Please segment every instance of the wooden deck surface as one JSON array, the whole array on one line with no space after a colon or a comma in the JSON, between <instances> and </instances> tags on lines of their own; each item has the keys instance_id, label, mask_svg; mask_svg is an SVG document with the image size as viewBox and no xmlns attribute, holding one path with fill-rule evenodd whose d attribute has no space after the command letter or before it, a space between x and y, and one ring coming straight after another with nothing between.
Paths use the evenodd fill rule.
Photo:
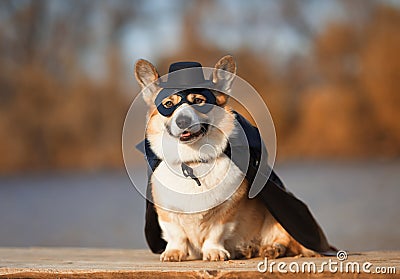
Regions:
<instances>
[{"instance_id":1,"label":"wooden deck surface","mask_svg":"<svg viewBox=\"0 0 400 279\"><path fill-rule=\"evenodd\" d=\"M161 278L260 278L264 277L271 278L400 278L400 251L390 252L370 252L349 254L347 260L340 261L335 257L307 258L286 258L275 260L275 265L272 274L269 270L262 274L256 269L262 258L247 260L233 260L222 262L214 262L192 261L172 263L160 262L159 257L145 250L100 249L84 248L0 248L0 278L147 278L152 277ZM362 270L358 273L337 271L336 273L330 272L327 265L324 266L324 272L318 272L323 261L329 263L329 260L341 263L357 262L361 267L366 262L372 263L368 270L372 273L367 273ZM293 273L297 264L300 268L304 262L314 262L317 268L316 272L307 272L307 265L305 265L305 272ZM382 271L382 267L393 274L377 274L377 266ZM278 263L288 273L282 273L277 270ZM288 270L291 263L293 270Z\"/></svg>"}]
</instances>

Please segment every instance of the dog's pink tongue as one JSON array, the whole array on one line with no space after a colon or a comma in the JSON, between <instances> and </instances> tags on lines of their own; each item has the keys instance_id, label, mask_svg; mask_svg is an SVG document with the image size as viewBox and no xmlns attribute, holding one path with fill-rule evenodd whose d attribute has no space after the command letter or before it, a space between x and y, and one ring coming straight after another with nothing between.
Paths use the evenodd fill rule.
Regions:
<instances>
[{"instance_id":1,"label":"dog's pink tongue","mask_svg":"<svg viewBox=\"0 0 400 279\"><path fill-rule=\"evenodd\" d=\"M184 131L181 135L181 136L186 137L190 136L192 134L188 131Z\"/></svg>"}]
</instances>

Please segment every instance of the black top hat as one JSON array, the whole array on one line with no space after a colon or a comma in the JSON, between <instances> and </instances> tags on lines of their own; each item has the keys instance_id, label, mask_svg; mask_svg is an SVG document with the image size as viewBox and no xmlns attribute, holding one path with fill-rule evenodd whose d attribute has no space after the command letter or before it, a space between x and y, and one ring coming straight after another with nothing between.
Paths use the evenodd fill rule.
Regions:
<instances>
[{"instance_id":1,"label":"black top hat","mask_svg":"<svg viewBox=\"0 0 400 279\"><path fill-rule=\"evenodd\" d=\"M205 80L201 64L197 62L177 62L170 65L169 70L168 78L166 82L160 82L160 87L165 88L183 89L204 87L207 88L213 87L213 83L212 80ZM194 68L188 71L183 71L183 69L188 69L189 68ZM177 73L170 74L174 72Z\"/></svg>"}]
</instances>

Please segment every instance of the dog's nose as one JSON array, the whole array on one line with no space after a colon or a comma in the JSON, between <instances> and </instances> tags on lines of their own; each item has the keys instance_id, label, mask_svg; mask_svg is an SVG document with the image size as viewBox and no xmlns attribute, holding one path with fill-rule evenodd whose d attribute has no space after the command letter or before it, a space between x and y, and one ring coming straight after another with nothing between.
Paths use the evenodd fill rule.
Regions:
<instances>
[{"instance_id":1,"label":"dog's nose","mask_svg":"<svg viewBox=\"0 0 400 279\"><path fill-rule=\"evenodd\" d=\"M177 126L181 129L185 129L189 127L191 123L191 118L187 116L183 115L177 117L176 122Z\"/></svg>"}]
</instances>

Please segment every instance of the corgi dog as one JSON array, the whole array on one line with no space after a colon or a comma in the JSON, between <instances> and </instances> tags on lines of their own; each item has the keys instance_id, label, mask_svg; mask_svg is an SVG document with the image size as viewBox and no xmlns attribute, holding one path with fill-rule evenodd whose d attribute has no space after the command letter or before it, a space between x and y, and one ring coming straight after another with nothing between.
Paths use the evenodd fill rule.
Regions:
<instances>
[{"instance_id":1,"label":"corgi dog","mask_svg":"<svg viewBox=\"0 0 400 279\"><path fill-rule=\"evenodd\" d=\"M228 104L229 94L236 72L236 64L232 56L225 56L216 63L209 81L221 90L192 88L169 95L162 93L163 88L159 81L159 75L156 69L150 62L140 59L135 65L135 76L142 89L143 98L148 106L146 137L152 151L161 161L150 176L151 193L162 232L162 238L168 243L160 257L160 261L182 261L192 259L201 259L207 261L221 261L230 259L249 258L260 256L272 259L285 256L316 256L320 254L305 247L293 238L272 215L265 205L257 198L249 199L248 194L250 185L244 174L223 151L227 148L229 138L234 137L239 128L235 119L235 114ZM181 193L186 197L202 195L206 207L202 210L182 210L175 200L168 200L164 188ZM186 201L180 201L186 209L192 209L191 198ZM224 192L228 189L235 189L228 197ZM215 106L210 110L202 108L208 105ZM182 166L186 166L186 173Z\"/></svg>"}]
</instances>

